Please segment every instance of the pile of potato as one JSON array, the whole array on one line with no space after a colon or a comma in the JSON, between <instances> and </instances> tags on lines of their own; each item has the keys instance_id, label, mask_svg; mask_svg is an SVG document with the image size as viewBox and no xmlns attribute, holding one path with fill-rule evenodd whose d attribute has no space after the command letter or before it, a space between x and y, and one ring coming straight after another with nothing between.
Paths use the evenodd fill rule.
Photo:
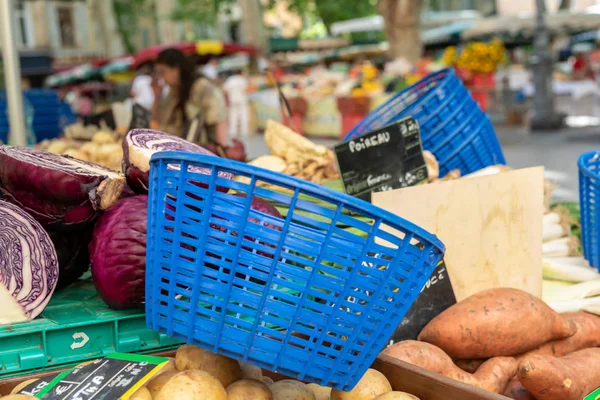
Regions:
<instances>
[{"instance_id":1,"label":"pile of potato","mask_svg":"<svg viewBox=\"0 0 600 400\"><path fill-rule=\"evenodd\" d=\"M170 360L163 368L131 396L129 400L420 400L416 397L402 392L394 392L388 379L381 373L373 369L369 369L353 390L349 392L334 390L314 384L306 384L296 380L286 379L275 382L263 374L259 367L239 362L192 345L183 345L177 350L175 358ZM34 398L28 396L15 394L35 380L28 380L14 388L11 395L2 398L8 400L25 400Z\"/></svg>"},{"instance_id":2,"label":"pile of potato","mask_svg":"<svg viewBox=\"0 0 600 400\"><path fill-rule=\"evenodd\" d=\"M99 130L94 127L94 131L89 140L82 140L84 136L66 136L62 138L50 140L46 140L40 143L38 147L49 152L57 154L70 156L77 159L94 163L116 170L121 170L121 165L123 157L122 146L122 137L114 132L109 130ZM91 129L85 131L87 136L93 130Z\"/></svg>"},{"instance_id":3,"label":"pile of potato","mask_svg":"<svg viewBox=\"0 0 600 400\"><path fill-rule=\"evenodd\" d=\"M297 400L419 400L415 397L401 392L393 392L390 383L380 372L370 369L351 392L343 392L313 384L305 384L297 380L286 379L275 382L270 378L263 375L260 368L233 360L192 345L183 345L177 351L175 360L162 369L160 373L134 394L131 400Z\"/></svg>"},{"instance_id":4,"label":"pile of potato","mask_svg":"<svg viewBox=\"0 0 600 400\"><path fill-rule=\"evenodd\" d=\"M324 146L316 144L285 126L269 119L265 132L265 141L272 155L261 156L250 162L250 164L276 172L283 173L320 184L325 181L340 178L333 151Z\"/></svg>"}]
</instances>

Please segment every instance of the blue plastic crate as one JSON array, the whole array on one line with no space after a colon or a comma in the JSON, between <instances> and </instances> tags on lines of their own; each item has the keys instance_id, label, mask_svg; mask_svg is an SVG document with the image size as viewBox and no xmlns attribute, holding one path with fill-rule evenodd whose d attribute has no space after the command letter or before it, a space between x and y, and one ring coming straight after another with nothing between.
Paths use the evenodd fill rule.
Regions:
<instances>
[{"instance_id":1,"label":"blue plastic crate","mask_svg":"<svg viewBox=\"0 0 600 400\"><path fill-rule=\"evenodd\" d=\"M146 289L147 325L158 332L291 377L345 390L353 388L387 342L416 298L444 252L444 246L435 236L399 217L353 197L318 185L242 163L221 158L181 152L163 152L152 156L150 178ZM281 219L250 208L250 199L257 197L287 213ZM236 180L225 179L227 173L237 175Z\"/></svg>"},{"instance_id":2,"label":"blue plastic crate","mask_svg":"<svg viewBox=\"0 0 600 400\"><path fill-rule=\"evenodd\" d=\"M440 173L444 175L454 169L459 169L462 174L468 174L491 165L505 164L505 159L499 142L489 118L479 107L452 69L446 69L430 75L412 86L402 91L370 114L347 135L345 141L371 131L378 129L409 116L412 116L420 123L423 148L432 152L440 163Z\"/></svg>"},{"instance_id":3,"label":"blue plastic crate","mask_svg":"<svg viewBox=\"0 0 600 400\"><path fill-rule=\"evenodd\" d=\"M582 244L585 258L590 262L590 264L600 270L600 151L593 151L581 155L578 162L579 172L580 206Z\"/></svg>"}]
</instances>

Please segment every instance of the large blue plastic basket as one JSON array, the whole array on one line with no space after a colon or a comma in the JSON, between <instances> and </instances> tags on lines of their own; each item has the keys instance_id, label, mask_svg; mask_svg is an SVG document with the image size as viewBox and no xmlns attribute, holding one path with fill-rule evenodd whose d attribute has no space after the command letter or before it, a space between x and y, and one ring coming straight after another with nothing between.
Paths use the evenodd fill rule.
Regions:
<instances>
[{"instance_id":1,"label":"large blue plastic basket","mask_svg":"<svg viewBox=\"0 0 600 400\"><path fill-rule=\"evenodd\" d=\"M579 170L580 205L581 227L581 232L584 256L592 265L600 270L600 151L593 151L581 155L578 162Z\"/></svg>"},{"instance_id":2,"label":"large blue plastic basket","mask_svg":"<svg viewBox=\"0 0 600 400\"><path fill-rule=\"evenodd\" d=\"M299 379L346 390L353 388L389 339L414 301L444 253L444 246L435 236L401 218L353 197L304 181L242 163L216 157L177 152L161 152L151 158L147 259L146 309L148 326L154 330L227 356ZM283 217L272 216L250 207L250 199L267 201L281 210ZM226 179L227 173L237 175L236 180Z\"/></svg>"},{"instance_id":3,"label":"large blue plastic basket","mask_svg":"<svg viewBox=\"0 0 600 400\"><path fill-rule=\"evenodd\" d=\"M439 161L440 173L444 175L454 169L459 169L464 175L492 165L505 164L505 158L491 122L488 117L480 108L452 69L446 69L428 76L414 85L402 91L370 114L347 135L345 141L385 126L409 116L414 117L420 124L423 148L432 152Z\"/></svg>"}]
</instances>

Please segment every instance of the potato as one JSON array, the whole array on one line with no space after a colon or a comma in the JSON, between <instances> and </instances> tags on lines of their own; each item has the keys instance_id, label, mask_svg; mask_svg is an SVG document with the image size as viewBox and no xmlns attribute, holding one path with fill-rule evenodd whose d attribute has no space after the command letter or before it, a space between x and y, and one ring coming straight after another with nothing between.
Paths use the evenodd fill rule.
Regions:
<instances>
[{"instance_id":1,"label":"potato","mask_svg":"<svg viewBox=\"0 0 600 400\"><path fill-rule=\"evenodd\" d=\"M227 388L228 400L273 400L273 396L271 391L267 385L260 381L253 379L245 379L233 383Z\"/></svg>"},{"instance_id":2,"label":"potato","mask_svg":"<svg viewBox=\"0 0 600 400\"><path fill-rule=\"evenodd\" d=\"M333 390L330 399L333 400L372 400L379 395L393 391L390 383L382 373L373 369L368 369L367 371L355 387L351 391L347 392L337 390Z\"/></svg>"},{"instance_id":3,"label":"potato","mask_svg":"<svg viewBox=\"0 0 600 400\"><path fill-rule=\"evenodd\" d=\"M332 389L328 387L324 387L313 383L311 383L306 386L313 392L314 396L315 394L315 399L318 400L330 400Z\"/></svg>"},{"instance_id":4,"label":"potato","mask_svg":"<svg viewBox=\"0 0 600 400\"><path fill-rule=\"evenodd\" d=\"M455 359L475 359L502 356L513 356L527 352L549 341L567 338L575 334L577 328L573 322L557 313L537 297L518 289L504 288L496 288L477 293L447 309L430 321L420 333L418 339L433 344Z\"/></svg>"},{"instance_id":5,"label":"potato","mask_svg":"<svg viewBox=\"0 0 600 400\"><path fill-rule=\"evenodd\" d=\"M306 384L295 380L285 379L274 383L271 387L271 391L273 395L273 400L316 400L315 396L312 391L308 388Z\"/></svg>"},{"instance_id":6,"label":"potato","mask_svg":"<svg viewBox=\"0 0 600 400\"><path fill-rule=\"evenodd\" d=\"M389 392L378 396L373 400L420 400L419 398L413 395L403 392L399 392L395 391L393 392Z\"/></svg>"},{"instance_id":7,"label":"potato","mask_svg":"<svg viewBox=\"0 0 600 400\"><path fill-rule=\"evenodd\" d=\"M227 392L219 380L215 378L207 372L199 370L188 370L178 373L170 378L154 398L154 400L228 400Z\"/></svg>"},{"instance_id":8,"label":"potato","mask_svg":"<svg viewBox=\"0 0 600 400\"><path fill-rule=\"evenodd\" d=\"M264 383L269 387L271 387L274 383L273 379L269 377L265 376L263 376L262 381Z\"/></svg>"},{"instance_id":9,"label":"potato","mask_svg":"<svg viewBox=\"0 0 600 400\"><path fill-rule=\"evenodd\" d=\"M146 387L149 391L152 396L155 397L165 384L174 376L180 372L175 369L171 370L164 372L161 371L148 382L147 381Z\"/></svg>"},{"instance_id":10,"label":"potato","mask_svg":"<svg viewBox=\"0 0 600 400\"><path fill-rule=\"evenodd\" d=\"M130 398L129 396L129 400L153 400L152 396L149 390L145 387L140 387Z\"/></svg>"},{"instance_id":11,"label":"potato","mask_svg":"<svg viewBox=\"0 0 600 400\"><path fill-rule=\"evenodd\" d=\"M100 131L95 134L94 134L92 138L92 142L100 145L104 144L108 144L115 143L117 140L116 136L114 133L106 131Z\"/></svg>"},{"instance_id":12,"label":"potato","mask_svg":"<svg viewBox=\"0 0 600 400\"><path fill-rule=\"evenodd\" d=\"M158 374L162 374L165 373L169 371L176 371L180 372L177 369L175 359L174 357L169 357L169 361L161 368L155 376L155 378Z\"/></svg>"},{"instance_id":13,"label":"potato","mask_svg":"<svg viewBox=\"0 0 600 400\"><path fill-rule=\"evenodd\" d=\"M240 367L242 372L242 378L245 379L254 379L260 381L262 381L263 376L262 374L262 370L260 367L247 363L239 362Z\"/></svg>"},{"instance_id":14,"label":"potato","mask_svg":"<svg viewBox=\"0 0 600 400\"><path fill-rule=\"evenodd\" d=\"M16 394L23 389L33 383L37 381L37 379L31 379L24 381L19 384L12 389L11 394Z\"/></svg>"},{"instance_id":15,"label":"potato","mask_svg":"<svg viewBox=\"0 0 600 400\"><path fill-rule=\"evenodd\" d=\"M207 372L219 380L224 387L228 387L232 383L238 380L242 379L242 371L238 362L223 356L214 353L208 350L191 345L183 345L176 351L176 366L179 371L183 371L193 369L199 369Z\"/></svg>"}]
</instances>

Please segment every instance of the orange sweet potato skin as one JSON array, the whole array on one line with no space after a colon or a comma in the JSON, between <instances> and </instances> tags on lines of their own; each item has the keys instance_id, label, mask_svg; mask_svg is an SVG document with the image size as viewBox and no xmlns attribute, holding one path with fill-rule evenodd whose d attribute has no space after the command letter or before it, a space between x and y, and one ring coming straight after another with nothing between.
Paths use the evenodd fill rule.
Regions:
<instances>
[{"instance_id":1,"label":"orange sweet potato skin","mask_svg":"<svg viewBox=\"0 0 600 400\"><path fill-rule=\"evenodd\" d=\"M573 313L564 313L560 315L569 320L575 325L576 329L575 334L567 338L548 342L532 350L521 356L516 357L520 360L527 355L538 354L552 355L556 357L561 357L579 350L589 348L600 346L600 317L593 314L582 312L577 312Z\"/></svg>"},{"instance_id":2,"label":"orange sweet potato skin","mask_svg":"<svg viewBox=\"0 0 600 400\"><path fill-rule=\"evenodd\" d=\"M458 359L454 361L457 366L463 370L470 373L475 373L480 366L487 360L485 359Z\"/></svg>"},{"instance_id":3,"label":"orange sweet potato skin","mask_svg":"<svg viewBox=\"0 0 600 400\"><path fill-rule=\"evenodd\" d=\"M480 292L447 309L428 323L419 335L418 339L435 345L455 359L478 359L499 356L511 356L524 353L552 340L562 339L573 335L576 329L573 323L562 317L554 311L541 300L534 296L521 290L508 288L498 288Z\"/></svg>"},{"instance_id":4,"label":"orange sweet potato skin","mask_svg":"<svg viewBox=\"0 0 600 400\"><path fill-rule=\"evenodd\" d=\"M559 314L573 323L576 328L575 334L564 339L555 340L545 343L530 351L521 355L515 356L518 361L531 354L539 354L552 355L556 357L560 357L585 348L600 347L600 317L596 315L584 312L576 312ZM485 359L459 359L454 361L458 367L469 373L474 373L485 361Z\"/></svg>"},{"instance_id":5,"label":"orange sweet potato skin","mask_svg":"<svg viewBox=\"0 0 600 400\"><path fill-rule=\"evenodd\" d=\"M519 364L518 371L518 378L525 389L537 400L580 400L600 386L600 348L590 348L575 352L560 358L547 355L534 354L523 358Z\"/></svg>"},{"instance_id":6,"label":"orange sweet potato skin","mask_svg":"<svg viewBox=\"0 0 600 400\"><path fill-rule=\"evenodd\" d=\"M504 392L504 396L508 397L514 400L535 400L535 398L526 390L518 379L518 377L514 377L509 383L507 387Z\"/></svg>"},{"instance_id":7,"label":"orange sweet potato skin","mask_svg":"<svg viewBox=\"0 0 600 400\"><path fill-rule=\"evenodd\" d=\"M496 393L502 393L505 389L510 379L515 376L518 363L511 357L499 357L493 358L485 362L475 374L470 374L460 369L452 362L451 358L440 349L428 343L416 341L403 341L395 344L384 350L381 354L390 356L459 381Z\"/></svg>"}]
</instances>

